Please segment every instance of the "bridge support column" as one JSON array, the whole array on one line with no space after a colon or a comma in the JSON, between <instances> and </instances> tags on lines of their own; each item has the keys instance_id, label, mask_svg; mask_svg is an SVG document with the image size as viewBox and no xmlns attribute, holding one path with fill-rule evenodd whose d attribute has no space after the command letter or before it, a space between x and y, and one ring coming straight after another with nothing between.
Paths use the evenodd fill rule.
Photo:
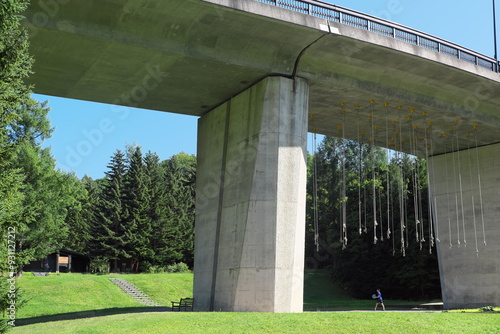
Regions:
<instances>
[{"instance_id":1,"label":"bridge support column","mask_svg":"<svg viewBox=\"0 0 500 334\"><path fill-rule=\"evenodd\" d=\"M304 257L307 139L308 83L304 80L270 76L199 119L195 241L194 287L195 311L303 312L303 267Z\"/></svg>"},{"instance_id":2,"label":"bridge support column","mask_svg":"<svg viewBox=\"0 0 500 334\"><path fill-rule=\"evenodd\" d=\"M477 148L430 158L431 190L436 199L436 210L437 218L435 228L440 241L437 245L444 308L472 308L484 306L500 306L500 300L500 226L500 198L499 194L500 184L500 144ZM481 183L481 195L479 184L479 175ZM480 198L482 194L482 209Z\"/></svg>"}]
</instances>

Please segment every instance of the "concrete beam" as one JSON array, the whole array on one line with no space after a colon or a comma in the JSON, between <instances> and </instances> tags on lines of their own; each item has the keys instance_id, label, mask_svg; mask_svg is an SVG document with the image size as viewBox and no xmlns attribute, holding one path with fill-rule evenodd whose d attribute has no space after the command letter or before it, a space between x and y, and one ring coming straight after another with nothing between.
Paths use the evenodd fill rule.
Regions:
<instances>
[{"instance_id":1,"label":"concrete beam","mask_svg":"<svg viewBox=\"0 0 500 334\"><path fill-rule=\"evenodd\" d=\"M303 273L305 226L306 156L308 89L307 82L301 79L294 80L281 77L269 77L204 116L199 121L196 214L194 282L195 309L199 311L252 311L275 312L301 312L303 307Z\"/></svg>"},{"instance_id":2,"label":"concrete beam","mask_svg":"<svg viewBox=\"0 0 500 334\"><path fill-rule=\"evenodd\" d=\"M310 89L310 113L317 117L316 132L338 137L340 102L346 103L344 117L349 125L361 121L361 129L369 133L367 117L373 115L374 125L378 127L376 145L410 152L409 145L392 146L384 139L393 135L392 122L412 115L420 131L416 154L423 157L425 152L421 131L431 122L434 142L430 155L442 154L445 150L441 135L458 122L459 132L471 131L473 124L481 129L478 139L480 146L500 142L495 130L500 124L500 77L498 73L432 50L373 32L252 0L47 0L32 2L26 14L25 24L31 33L31 50L36 60L31 80L37 93L192 115L201 116L268 76L301 77L308 80ZM346 138L358 140L357 128L345 129ZM406 130L403 135L406 144L415 139Z\"/></svg>"}]
</instances>

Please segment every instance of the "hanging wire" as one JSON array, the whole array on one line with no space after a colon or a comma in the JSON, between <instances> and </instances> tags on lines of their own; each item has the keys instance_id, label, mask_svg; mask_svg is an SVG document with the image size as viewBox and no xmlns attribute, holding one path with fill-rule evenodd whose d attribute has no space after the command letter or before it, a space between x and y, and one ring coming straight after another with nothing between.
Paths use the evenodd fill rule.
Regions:
<instances>
[{"instance_id":1,"label":"hanging wire","mask_svg":"<svg viewBox=\"0 0 500 334\"><path fill-rule=\"evenodd\" d=\"M433 196L432 206L434 214L433 216L431 215L433 218L434 216L433 221L435 224L435 239L438 244L440 242L439 235L439 224L437 208L437 201L435 193ZM434 153L434 145L432 131L432 122L428 122L429 127L430 143L431 148L431 152ZM435 168L434 170L435 163L435 159L432 163L432 184L435 185Z\"/></svg>"},{"instance_id":2,"label":"hanging wire","mask_svg":"<svg viewBox=\"0 0 500 334\"><path fill-rule=\"evenodd\" d=\"M347 142L345 139L345 115L346 111L342 109L342 140L343 144L342 161L342 222L341 220L342 226L342 247L344 250L347 246L347 220L346 215L347 217L346 210L347 199L346 192L346 162L347 146Z\"/></svg>"},{"instance_id":3,"label":"hanging wire","mask_svg":"<svg viewBox=\"0 0 500 334\"><path fill-rule=\"evenodd\" d=\"M357 138L359 151L358 154L359 158L358 169L359 167L358 174L358 215L359 231L359 235L363 234L362 233L362 209L361 211L362 205L361 193L362 173L362 147L360 139L360 121L359 110L356 111L357 117Z\"/></svg>"},{"instance_id":4,"label":"hanging wire","mask_svg":"<svg viewBox=\"0 0 500 334\"><path fill-rule=\"evenodd\" d=\"M445 176L446 180L446 187L447 207L447 212L450 213L449 192L449 185L448 178L449 177ZM453 245L452 244L451 223L451 218L449 214L448 215L448 221L449 239L449 243L450 249L451 249ZM445 159L445 170L447 174L448 168L448 163L446 157ZM446 141L444 141L444 151L445 157L447 153L446 145ZM441 136L445 137L448 135L444 132Z\"/></svg>"},{"instance_id":5,"label":"hanging wire","mask_svg":"<svg viewBox=\"0 0 500 334\"><path fill-rule=\"evenodd\" d=\"M451 138L450 136L451 146L451 152L453 164L453 175L454 183L455 203L455 207L457 231L457 246L459 247L461 246L460 237L460 226L459 215L458 194L457 177L457 173L455 159L456 153L458 149L454 147L454 141L453 137L454 127L449 127Z\"/></svg>"},{"instance_id":6,"label":"hanging wire","mask_svg":"<svg viewBox=\"0 0 500 334\"><path fill-rule=\"evenodd\" d=\"M481 178L479 162L478 148L477 131L478 128L476 124L473 127L474 131L475 139L476 162L477 160L476 166L477 164L478 178L478 182L480 199L481 215L482 225L483 237L483 241L485 247L486 245L485 227L484 218L483 204L482 193L482 189Z\"/></svg>"},{"instance_id":7,"label":"hanging wire","mask_svg":"<svg viewBox=\"0 0 500 334\"><path fill-rule=\"evenodd\" d=\"M405 237L405 228L406 230L405 221L405 212L404 205L405 207L404 198L404 173L402 164L402 160L400 161L398 165L400 172L400 187L398 187L399 196L400 212L401 246L401 252L404 258L406 256ZM400 151L402 152L404 139L402 137L402 115L401 106L396 106L399 110L399 128L398 132L399 136L400 150L397 151L398 159L402 153Z\"/></svg>"},{"instance_id":8,"label":"hanging wire","mask_svg":"<svg viewBox=\"0 0 500 334\"><path fill-rule=\"evenodd\" d=\"M473 177L473 173L472 171L473 167L471 159L470 145L469 138L470 132L466 132L467 140L467 147L469 167L469 175L471 187L471 195L473 219L474 232L475 244L476 255L478 256L479 252L478 247L477 232L476 219L475 208L474 195L472 191Z\"/></svg>"},{"instance_id":9,"label":"hanging wire","mask_svg":"<svg viewBox=\"0 0 500 334\"><path fill-rule=\"evenodd\" d=\"M316 251L319 252L319 234L318 211L318 191L317 186L318 182L317 173L317 141L316 128L314 126L313 130L313 138L312 142L313 148L313 213L314 235L314 243L316 247ZM313 126L316 125L316 121L312 121ZM311 113L310 118L315 118Z\"/></svg>"},{"instance_id":10,"label":"hanging wire","mask_svg":"<svg viewBox=\"0 0 500 334\"><path fill-rule=\"evenodd\" d=\"M386 187L387 221L387 236L386 234L387 240L391 238L391 230L390 207L390 169L389 171L390 161L389 152L387 152L387 160L386 183ZM388 136L389 132L388 123L388 108L389 104L387 102L383 104L386 108L385 113L385 124L386 140L386 144L388 148L393 144L389 142L389 138Z\"/></svg>"},{"instance_id":11,"label":"hanging wire","mask_svg":"<svg viewBox=\"0 0 500 334\"><path fill-rule=\"evenodd\" d=\"M406 118L409 122L409 136L410 140L409 142L410 150L410 154L414 156L415 159L411 159L415 165L415 168L412 168L411 177L412 175L413 195L414 215L415 221L415 230L416 242L420 242L420 230L419 207L419 201L417 189L417 176L418 178L417 170L418 164L416 163L416 155L417 157L414 136L415 138L415 128L413 116L407 116ZM414 111L414 109L410 109L410 112Z\"/></svg>"},{"instance_id":12,"label":"hanging wire","mask_svg":"<svg viewBox=\"0 0 500 334\"><path fill-rule=\"evenodd\" d=\"M461 172L460 153L459 140L458 125L459 121L455 119L454 124L455 122L455 133L456 139L457 157L458 168L459 178L460 194L461 206L462 224L463 232L463 237L464 247L466 247L467 246L465 229L465 223L464 204L463 197L462 176Z\"/></svg>"},{"instance_id":13,"label":"hanging wire","mask_svg":"<svg viewBox=\"0 0 500 334\"><path fill-rule=\"evenodd\" d=\"M429 233L429 254L432 254L432 248L434 247L434 243L433 222L434 222L432 214L432 203L431 186L430 182L431 182L429 167L429 153L428 151L430 147L428 143L428 138L427 133L430 129L431 121L429 127L424 129L424 136L426 167L427 182L428 194L428 211ZM425 122L427 113L426 112L422 112L423 117ZM432 135L430 133L430 138Z\"/></svg>"},{"instance_id":14,"label":"hanging wire","mask_svg":"<svg viewBox=\"0 0 500 334\"><path fill-rule=\"evenodd\" d=\"M370 147L371 151L370 153L371 157L371 163L372 185L372 200L373 222L373 231L374 229L373 243L376 244L378 240L377 235L377 228L378 224L377 219L377 215L376 194L376 190L375 181L376 183L375 174L375 167L374 144L374 132L375 130L373 124L373 107L372 110L372 114L368 116L370 123L371 133L372 137L368 139L371 143Z\"/></svg>"}]
</instances>

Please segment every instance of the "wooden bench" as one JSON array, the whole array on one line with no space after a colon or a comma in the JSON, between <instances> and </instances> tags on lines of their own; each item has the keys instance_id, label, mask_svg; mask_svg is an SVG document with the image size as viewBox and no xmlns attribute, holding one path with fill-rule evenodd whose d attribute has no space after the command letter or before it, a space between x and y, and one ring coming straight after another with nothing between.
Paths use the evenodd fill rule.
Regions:
<instances>
[{"instance_id":1,"label":"wooden bench","mask_svg":"<svg viewBox=\"0 0 500 334\"><path fill-rule=\"evenodd\" d=\"M182 308L185 311L189 311L187 310L193 311L193 308L194 298L181 298L179 302L174 301L170 302L172 303L172 311L176 311L174 310L181 311Z\"/></svg>"}]
</instances>

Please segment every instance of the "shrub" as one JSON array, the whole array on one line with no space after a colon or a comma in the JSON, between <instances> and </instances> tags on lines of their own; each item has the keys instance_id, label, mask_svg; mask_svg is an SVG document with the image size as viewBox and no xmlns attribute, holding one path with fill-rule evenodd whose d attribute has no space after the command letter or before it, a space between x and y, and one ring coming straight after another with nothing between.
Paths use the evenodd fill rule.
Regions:
<instances>
[{"instance_id":1,"label":"shrub","mask_svg":"<svg viewBox=\"0 0 500 334\"><path fill-rule=\"evenodd\" d=\"M180 262L182 263L171 264L173 265L168 265L165 271L171 273L181 273L190 272L189 268L187 265L187 264Z\"/></svg>"},{"instance_id":2,"label":"shrub","mask_svg":"<svg viewBox=\"0 0 500 334\"><path fill-rule=\"evenodd\" d=\"M483 312L494 312L494 307L492 306L486 306L479 309Z\"/></svg>"},{"instance_id":3,"label":"shrub","mask_svg":"<svg viewBox=\"0 0 500 334\"><path fill-rule=\"evenodd\" d=\"M109 259L103 256L98 256L98 257L91 259L90 266L90 268L91 272L96 273L106 274L109 273L110 269L109 264Z\"/></svg>"}]
</instances>

